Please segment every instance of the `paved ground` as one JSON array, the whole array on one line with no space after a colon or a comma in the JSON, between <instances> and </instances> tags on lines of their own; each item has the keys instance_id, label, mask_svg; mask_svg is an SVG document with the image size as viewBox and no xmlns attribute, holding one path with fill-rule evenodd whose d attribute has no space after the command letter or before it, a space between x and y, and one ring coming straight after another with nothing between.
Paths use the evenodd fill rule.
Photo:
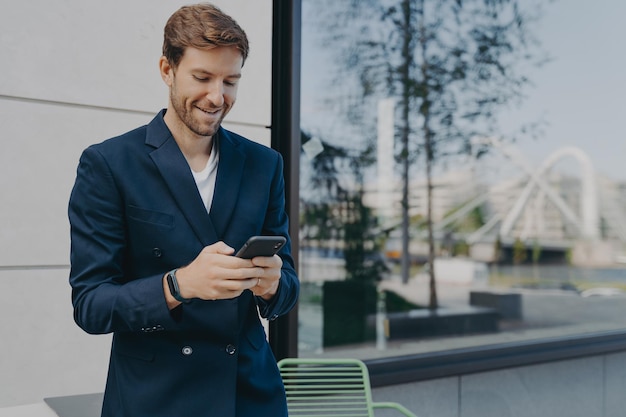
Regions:
<instances>
[{"instance_id":1,"label":"paved ground","mask_svg":"<svg viewBox=\"0 0 626 417\"><path fill-rule=\"evenodd\" d=\"M303 299L300 306L300 349L303 355L338 355L349 349L350 355L362 358L368 358L460 348L479 345L527 340L626 328L626 295L599 296L585 297L574 291L563 290L506 289L521 295L522 299L523 318L519 320L500 320L499 333L455 337L387 342L385 350L377 349L373 342L362 345L330 348L324 349L321 345L322 329L322 313L320 304L308 303ZM469 292L474 289L487 289L499 291L504 289L491 287L438 283L439 305L452 308L469 305ZM428 282L426 276L418 276L411 279L408 284L402 284L399 279L391 279L382 284L383 288L392 290L421 305L426 305L428 300Z\"/></svg>"}]
</instances>

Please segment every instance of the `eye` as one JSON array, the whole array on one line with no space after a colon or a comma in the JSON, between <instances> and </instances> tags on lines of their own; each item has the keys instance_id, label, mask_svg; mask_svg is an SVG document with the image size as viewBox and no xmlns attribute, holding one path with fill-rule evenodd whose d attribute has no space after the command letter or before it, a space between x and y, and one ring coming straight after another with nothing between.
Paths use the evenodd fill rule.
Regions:
<instances>
[{"instance_id":1,"label":"eye","mask_svg":"<svg viewBox=\"0 0 626 417\"><path fill-rule=\"evenodd\" d=\"M204 82L208 81L208 78L200 77L193 75L193 77L196 81L200 82Z\"/></svg>"},{"instance_id":2,"label":"eye","mask_svg":"<svg viewBox=\"0 0 626 417\"><path fill-rule=\"evenodd\" d=\"M226 80L225 82L224 80L224 84L227 86L232 87L236 85L237 84L236 81L230 81Z\"/></svg>"}]
</instances>

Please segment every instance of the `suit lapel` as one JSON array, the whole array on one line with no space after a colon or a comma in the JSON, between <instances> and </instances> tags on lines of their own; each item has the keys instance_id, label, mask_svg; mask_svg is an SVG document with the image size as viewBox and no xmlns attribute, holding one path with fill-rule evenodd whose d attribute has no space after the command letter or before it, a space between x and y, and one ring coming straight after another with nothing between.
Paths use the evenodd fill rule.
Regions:
<instances>
[{"instance_id":1,"label":"suit lapel","mask_svg":"<svg viewBox=\"0 0 626 417\"><path fill-rule=\"evenodd\" d=\"M179 209L183 214L199 239L204 246L211 244L218 240L217 234L200 196L187 161L181 151L164 122L162 111L148 126L146 143L155 148L150 155L174 198Z\"/></svg>"},{"instance_id":2,"label":"suit lapel","mask_svg":"<svg viewBox=\"0 0 626 417\"><path fill-rule=\"evenodd\" d=\"M210 212L211 219L218 237L223 238L226 231L236 205L245 164L245 155L240 149L238 139L224 129L220 128L218 136L219 144L219 161L214 196Z\"/></svg>"}]
</instances>

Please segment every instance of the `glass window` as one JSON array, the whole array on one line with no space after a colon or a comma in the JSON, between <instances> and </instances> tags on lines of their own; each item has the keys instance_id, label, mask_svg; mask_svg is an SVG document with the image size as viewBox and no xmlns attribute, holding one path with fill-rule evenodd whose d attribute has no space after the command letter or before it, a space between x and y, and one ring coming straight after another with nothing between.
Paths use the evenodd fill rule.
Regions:
<instances>
[{"instance_id":1,"label":"glass window","mask_svg":"<svg viewBox=\"0 0 626 417\"><path fill-rule=\"evenodd\" d=\"M600 6L583 0L544 3L518 2L470 2L411 1L391 0L335 1L303 0L301 118L302 123L300 269L302 287L299 316L299 356L348 355L367 359L518 341L578 335L626 328L626 170L623 163L626 142L620 141L626 94L625 55L615 47L626 33L619 19L626 13L626 3L610 2Z\"/></svg>"}]
</instances>

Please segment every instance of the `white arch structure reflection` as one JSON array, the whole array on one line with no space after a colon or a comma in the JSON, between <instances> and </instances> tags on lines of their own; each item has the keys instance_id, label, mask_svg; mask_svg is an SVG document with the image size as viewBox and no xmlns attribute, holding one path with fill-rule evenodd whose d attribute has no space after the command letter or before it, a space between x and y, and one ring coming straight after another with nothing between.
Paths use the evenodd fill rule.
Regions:
<instances>
[{"instance_id":1,"label":"white arch structure reflection","mask_svg":"<svg viewBox=\"0 0 626 417\"><path fill-rule=\"evenodd\" d=\"M492 138L481 139L497 148L514 163L524 170L530 179L513 206L501 223L499 236L509 236L515 224L528 204L532 194L537 188L552 202L562 214L567 219L579 230L581 237L591 239L599 238L599 212L597 191L594 170L591 161L584 151L576 147L570 146L559 149L546 158L538 169L533 169L521 154L510 147L504 147L500 141ZM543 175L559 161L566 157L575 157L581 168L581 183L580 208L581 218L579 218L555 191L543 180ZM539 198L544 198L543 194Z\"/></svg>"}]
</instances>

